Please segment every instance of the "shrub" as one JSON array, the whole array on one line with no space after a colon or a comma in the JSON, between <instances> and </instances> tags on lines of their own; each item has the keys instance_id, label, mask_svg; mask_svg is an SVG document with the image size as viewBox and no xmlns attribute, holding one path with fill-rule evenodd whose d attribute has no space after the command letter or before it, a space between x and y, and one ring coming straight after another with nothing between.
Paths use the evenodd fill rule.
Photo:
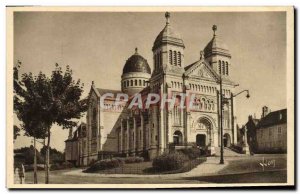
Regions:
<instances>
[{"instance_id":1,"label":"shrub","mask_svg":"<svg viewBox=\"0 0 300 194\"><path fill-rule=\"evenodd\" d=\"M97 172L95 171L110 169L115 168L121 166L121 162L119 162L119 160L112 158L114 159L107 159L98 161L91 165L90 166L89 168L84 171L85 172Z\"/></svg>"},{"instance_id":2,"label":"shrub","mask_svg":"<svg viewBox=\"0 0 300 194\"><path fill-rule=\"evenodd\" d=\"M123 165L125 162L125 158L119 157L115 157L114 159L118 160L121 165Z\"/></svg>"},{"instance_id":3,"label":"shrub","mask_svg":"<svg viewBox=\"0 0 300 194\"><path fill-rule=\"evenodd\" d=\"M166 154L166 153L157 157L153 160L152 165L154 169L162 171L175 170L182 168L184 166L184 162L188 159L187 156L179 152L175 152L175 153Z\"/></svg>"},{"instance_id":4,"label":"shrub","mask_svg":"<svg viewBox=\"0 0 300 194\"><path fill-rule=\"evenodd\" d=\"M62 164L56 163L55 163L50 166L50 170L60 170L73 168L74 166L72 163L68 162L63 162Z\"/></svg>"},{"instance_id":5,"label":"shrub","mask_svg":"<svg viewBox=\"0 0 300 194\"><path fill-rule=\"evenodd\" d=\"M139 163L144 161L144 158L142 157L137 157L139 156L135 157L129 157L125 158L125 163Z\"/></svg>"},{"instance_id":6,"label":"shrub","mask_svg":"<svg viewBox=\"0 0 300 194\"><path fill-rule=\"evenodd\" d=\"M185 155L191 160L198 158L201 154L201 150L197 148L185 148L187 149L183 149L179 151L181 152Z\"/></svg>"}]
</instances>

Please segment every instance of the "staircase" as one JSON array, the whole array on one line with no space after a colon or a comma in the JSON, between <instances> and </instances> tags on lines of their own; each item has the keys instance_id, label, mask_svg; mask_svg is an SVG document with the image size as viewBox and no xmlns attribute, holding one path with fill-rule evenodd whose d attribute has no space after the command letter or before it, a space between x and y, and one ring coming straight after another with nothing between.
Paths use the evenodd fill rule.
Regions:
<instances>
[{"instance_id":1,"label":"staircase","mask_svg":"<svg viewBox=\"0 0 300 194\"><path fill-rule=\"evenodd\" d=\"M224 147L224 157L241 157L246 155L244 154L242 154L238 153L227 147ZM215 150L216 156L220 156L220 149L222 148L218 147L215 147Z\"/></svg>"}]
</instances>

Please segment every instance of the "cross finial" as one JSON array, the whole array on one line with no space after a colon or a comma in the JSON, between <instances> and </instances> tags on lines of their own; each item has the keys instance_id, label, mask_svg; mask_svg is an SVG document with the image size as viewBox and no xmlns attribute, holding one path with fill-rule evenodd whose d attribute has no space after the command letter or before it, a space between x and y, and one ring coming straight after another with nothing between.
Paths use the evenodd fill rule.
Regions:
<instances>
[{"instance_id":1,"label":"cross finial","mask_svg":"<svg viewBox=\"0 0 300 194\"><path fill-rule=\"evenodd\" d=\"M214 36L217 34L215 34L217 30L217 25L213 25L212 29L214 32Z\"/></svg>"},{"instance_id":2,"label":"cross finial","mask_svg":"<svg viewBox=\"0 0 300 194\"><path fill-rule=\"evenodd\" d=\"M165 15L166 20L166 24L169 24L170 13L168 12L166 12Z\"/></svg>"},{"instance_id":3,"label":"cross finial","mask_svg":"<svg viewBox=\"0 0 300 194\"><path fill-rule=\"evenodd\" d=\"M135 50L135 54L138 54L138 48L136 46Z\"/></svg>"}]
</instances>

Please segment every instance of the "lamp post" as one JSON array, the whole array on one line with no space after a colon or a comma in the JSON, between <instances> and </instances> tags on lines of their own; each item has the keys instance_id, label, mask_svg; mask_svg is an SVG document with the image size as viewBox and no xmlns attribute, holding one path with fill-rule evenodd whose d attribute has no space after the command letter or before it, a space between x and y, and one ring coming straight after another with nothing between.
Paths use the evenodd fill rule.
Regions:
<instances>
[{"instance_id":1,"label":"lamp post","mask_svg":"<svg viewBox=\"0 0 300 194\"><path fill-rule=\"evenodd\" d=\"M228 104L230 99L231 103L231 107L232 107L231 115L232 123L232 127L234 127L233 114L233 98L239 95L244 92L247 92L246 97L246 98L250 98L249 91L250 90L241 90L243 91L236 93L238 94L231 94L230 98L226 98L223 96L222 87L222 76L220 73L220 105L221 109L220 116L220 125L221 141L220 158L220 164L224 164L224 148L223 131L223 112L224 104Z\"/></svg>"}]
</instances>

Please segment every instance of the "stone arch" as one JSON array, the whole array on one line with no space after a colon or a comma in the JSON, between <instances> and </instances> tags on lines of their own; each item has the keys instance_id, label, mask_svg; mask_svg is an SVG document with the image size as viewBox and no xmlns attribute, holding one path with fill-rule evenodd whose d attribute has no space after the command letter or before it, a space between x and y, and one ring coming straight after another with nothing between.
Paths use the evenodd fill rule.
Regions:
<instances>
[{"instance_id":1,"label":"stone arch","mask_svg":"<svg viewBox=\"0 0 300 194\"><path fill-rule=\"evenodd\" d=\"M181 131L180 130L176 130L173 134L173 141L174 145L181 145L183 142L183 136Z\"/></svg>"},{"instance_id":2,"label":"stone arch","mask_svg":"<svg viewBox=\"0 0 300 194\"><path fill-rule=\"evenodd\" d=\"M224 142L224 147L230 147L231 145L231 138L230 134L226 133L225 133L223 137L223 142L224 140L223 144Z\"/></svg>"}]
</instances>

